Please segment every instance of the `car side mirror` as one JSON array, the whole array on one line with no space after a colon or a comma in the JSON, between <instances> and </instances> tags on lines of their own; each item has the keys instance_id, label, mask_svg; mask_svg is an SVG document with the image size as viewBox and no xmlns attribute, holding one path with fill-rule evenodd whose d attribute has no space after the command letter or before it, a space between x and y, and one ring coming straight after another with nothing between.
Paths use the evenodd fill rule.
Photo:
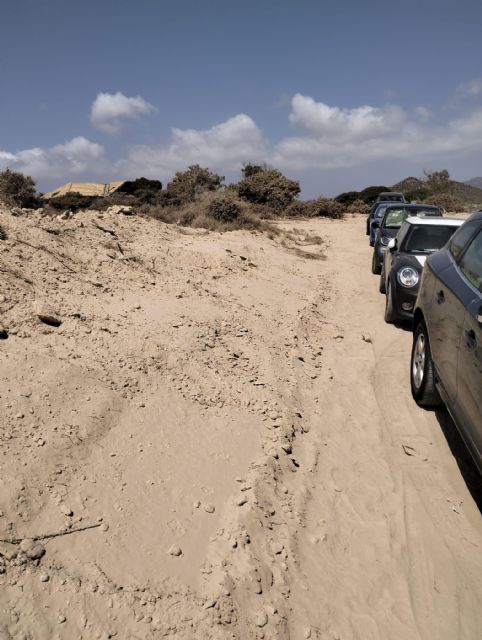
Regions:
<instances>
[{"instance_id":1,"label":"car side mirror","mask_svg":"<svg viewBox=\"0 0 482 640\"><path fill-rule=\"evenodd\" d=\"M393 251L396 248L397 244L396 240L397 239L393 238L388 242L387 248L389 251Z\"/></svg>"}]
</instances>

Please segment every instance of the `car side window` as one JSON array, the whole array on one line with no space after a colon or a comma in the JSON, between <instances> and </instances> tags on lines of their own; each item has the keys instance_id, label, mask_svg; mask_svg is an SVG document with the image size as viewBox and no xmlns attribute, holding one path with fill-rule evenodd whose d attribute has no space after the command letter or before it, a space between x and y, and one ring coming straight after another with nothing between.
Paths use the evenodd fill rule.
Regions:
<instances>
[{"instance_id":1,"label":"car side window","mask_svg":"<svg viewBox=\"0 0 482 640\"><path fill-rule=\"evenodd\" d=\"M482 291L482 229L469 245L459 263L459 268L472 285L480 291Z\"/></svg>"},{"instance_id":2,"label":"car side window","mask_svg":"<svg viewBox=\"0 0 482 640\"><path fill-rule=\"evenodd\" d=\"M474 221L463 224L460 228L454 235L449 245L450 252L456 261L468 240L478 225L478 221Z\"/></svg>"}]
</instances>

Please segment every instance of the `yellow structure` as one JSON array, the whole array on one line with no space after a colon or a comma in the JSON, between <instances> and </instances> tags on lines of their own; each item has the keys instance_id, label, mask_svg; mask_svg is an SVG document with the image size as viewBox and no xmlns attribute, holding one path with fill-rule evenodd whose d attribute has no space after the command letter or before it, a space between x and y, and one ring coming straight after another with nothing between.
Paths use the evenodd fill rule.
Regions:
<instances>
[{"instance_id":1,"label":"yellow structure","mask_svg":"<svg viewBox=\"0 0 482 640\"><path fill-rule=\"evenodd\" d=\"M72 182L64 185L43 195L43 199L47 200L53 198L65 195L69 193L79 193L85 196L92 196L103 197L111 195L123 185L125 181L117 181L119 182L103 183L76 183Z\"/></svg>"}]
</instances>

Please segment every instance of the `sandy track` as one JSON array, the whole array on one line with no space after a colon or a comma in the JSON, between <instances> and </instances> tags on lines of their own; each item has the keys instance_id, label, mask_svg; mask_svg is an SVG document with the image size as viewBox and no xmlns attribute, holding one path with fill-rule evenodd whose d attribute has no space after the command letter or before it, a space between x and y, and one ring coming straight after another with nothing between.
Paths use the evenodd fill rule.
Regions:
<instances>
[{"instance_id":1,"label":"sandy track","mask_svg":"<svg viewBox=\"0 0 482 640\"><path fill-rule=\"evenodd\" d=\"M370 255L362 218L280 225L282 229L298 228L300 233L270 238L241 232L221 235L190 232L137 218L88 213L70 220L14 217L3 211L0 221L9 238L1 243L0 310L10 338L1 342L0 538L20 538L97 523L104 526L46 541L46 556L32 562L14 546L0 549L0 638L252 638L422 638L476 638L480 623L482 529L480 516L434 414L418 410L411 399L406 381L411 334L383 323L383 300L369 271ZM56 329L40 323L34 314L34 300L56 307L63 323ZM402 445L414 448L407 457Z\"/></svg>"},{"instance_id":2,"label":"sandy track","mask_svg":"<svg viewBox=\"0 0 482 640\"><path fill-rule=\"evenodd\" d=\"M454 428L446 414L419 410L411 399L408 375L411 332L383 323L384 296L378 295L378 277L369 274L370 252L360 224L354 222L344 225L342 237L334 225L317 230L332 241L328 255L333 289L337 292L326 310L327 319L337 324L325 334L324 364L334 375L322 392L317 465L313 473L304 527L297 538L298 574L293 580L291 603L293 613L292 628L310 619L321 638L392 638L431 639L477 638L482 627L482 564L479 552L482 532L480 514L444 437L441 425L450 432ZM481 485L467 459L461 461L473 489Z\"/></svg>"}]
</instances>

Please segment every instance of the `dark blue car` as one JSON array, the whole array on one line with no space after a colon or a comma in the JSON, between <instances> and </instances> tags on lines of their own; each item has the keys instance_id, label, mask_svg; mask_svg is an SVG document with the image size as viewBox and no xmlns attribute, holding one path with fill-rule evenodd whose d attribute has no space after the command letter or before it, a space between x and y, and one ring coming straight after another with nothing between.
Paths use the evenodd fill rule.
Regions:
<instances>
[{"instance_id":1,"label":"dark blue car","mask_svg":"<svg viewBox=\"0 0 482 640\"><path fill-rule=\"evenodd\" d=\"M446 247L428 257L424 267L414 311L413 338L410 372L412 394L417 403L423 406L436 406L444 402L482 474L482 211L474 214L457 230Z\"/></svg>"}]
</instances>

